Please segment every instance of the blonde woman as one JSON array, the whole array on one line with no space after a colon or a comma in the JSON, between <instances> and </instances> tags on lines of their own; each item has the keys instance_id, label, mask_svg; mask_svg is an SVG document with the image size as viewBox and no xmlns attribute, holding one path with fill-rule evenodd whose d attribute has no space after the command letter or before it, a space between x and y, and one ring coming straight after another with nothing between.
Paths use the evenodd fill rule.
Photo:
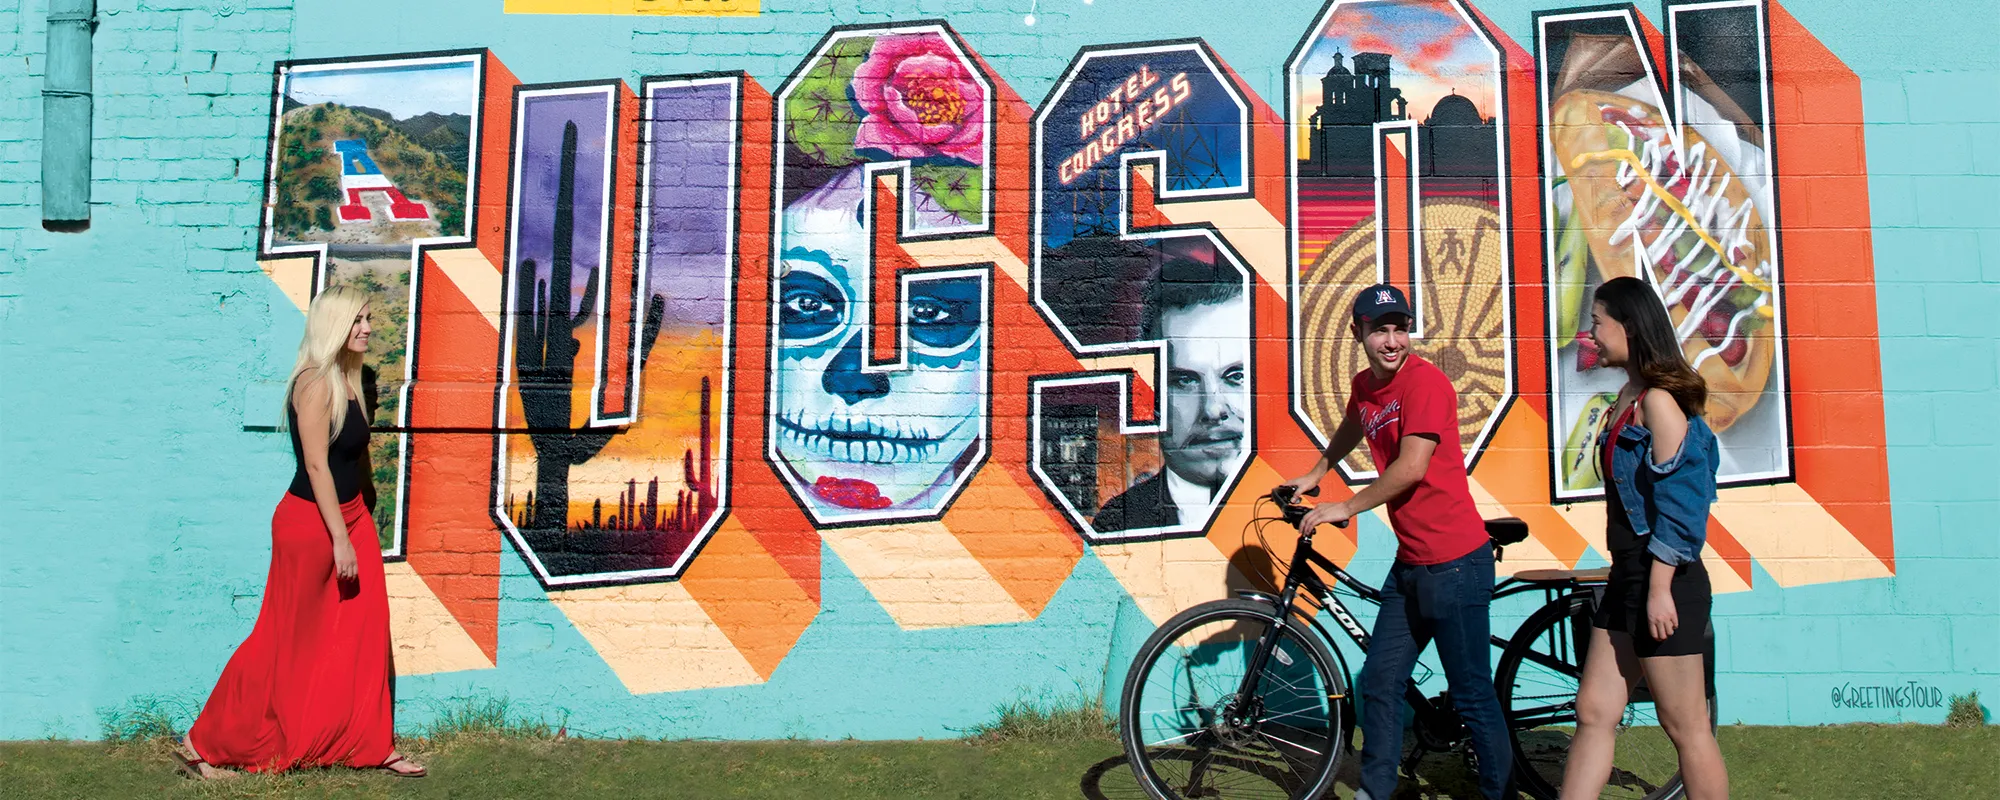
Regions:
<instances>
[{"instance_id":1,"label":"blonde woman","mask_svg":"<svg viewBox=\"0 0 2000 800\"><path fill-rule=\"evenodd\" d=\"M402 757L393 747L393 670L383 569L374 521L362 498L369 427L362 406L362 362L371 332L366 294L336 286L317 295L310 307L295 369L289 381L285 410L296 462L295 476L272 519L272 559L260 613L249 636L231 657L201 713L176 751L181 769L192 777L211 779L237 775L227 766L265 773L312 766L375 767L399 776L422 777L424 768Z\"/></svg>"}]
</instances>

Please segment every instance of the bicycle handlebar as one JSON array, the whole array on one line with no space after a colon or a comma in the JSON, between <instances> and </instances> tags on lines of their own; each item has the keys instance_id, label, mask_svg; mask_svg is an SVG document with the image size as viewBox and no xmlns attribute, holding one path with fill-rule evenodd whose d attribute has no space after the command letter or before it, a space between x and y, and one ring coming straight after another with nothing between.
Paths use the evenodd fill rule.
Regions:
<instances>
[{"instance_id":1,"label":"bicycle handlebar","mask_svg":"<svg viewBox=\"0 0 2000 800\"><path fill-rule=\"evenodd\" d=\"M1301 493L1297 493L1293 487L1287 484L1281 484L1273 489L1267 496L1280 507L1284 520L1295 528L1299 527L1304 517L1311 507L1294 501L1298 496L1315 497L1319 495L1319 488L1315 486ZM1347 528L1349 520L1332 523L1337 528Z\"/></svg>"}]
</instances>

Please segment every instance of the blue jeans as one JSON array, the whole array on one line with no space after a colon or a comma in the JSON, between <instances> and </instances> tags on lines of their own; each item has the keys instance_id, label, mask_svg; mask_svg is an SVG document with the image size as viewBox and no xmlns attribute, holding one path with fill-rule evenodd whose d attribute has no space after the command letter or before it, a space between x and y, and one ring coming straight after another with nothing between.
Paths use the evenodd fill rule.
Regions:
<instances>
[{"instance_id":1,"label":"blue jeans","mask_svg":"<svg viewBox=\"0 0 2000 800\"><path fill-rule=\"evenodd\" d=\"M1505 793L1513 761L1510 739L1491 677L1490 608L1495 571L1491 549L1483 544L1469 554L1438 565L1414 565L1396 561L1381 588L1382 604L1359 681L1363 702L1361 724L1363 737L1360 786L1371 799L1386 800L1395 792L1402 752L1404 694L1418 656L1433 640L1437 646L1454 707L1469 730L1478 761L1480 789L1486 798L1497 800Z\"/></svg>"}]
</instances>

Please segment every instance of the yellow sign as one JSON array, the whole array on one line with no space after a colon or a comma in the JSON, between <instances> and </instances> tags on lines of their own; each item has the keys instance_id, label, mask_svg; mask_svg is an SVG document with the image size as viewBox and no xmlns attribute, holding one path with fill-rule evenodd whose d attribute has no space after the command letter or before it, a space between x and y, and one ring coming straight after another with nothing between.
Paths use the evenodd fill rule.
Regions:
<instances>
[{"instance_id":1,"label":"yellow sign","mask_svg":"<svg viewBox=\"0 0 2000 800\"><path fill-rule=\"evenodd\" d=\"M736 16L755 16L760 14L760 0L504 0L503 12L512 14L622 15Z\"/></svg>"}]
</instances>

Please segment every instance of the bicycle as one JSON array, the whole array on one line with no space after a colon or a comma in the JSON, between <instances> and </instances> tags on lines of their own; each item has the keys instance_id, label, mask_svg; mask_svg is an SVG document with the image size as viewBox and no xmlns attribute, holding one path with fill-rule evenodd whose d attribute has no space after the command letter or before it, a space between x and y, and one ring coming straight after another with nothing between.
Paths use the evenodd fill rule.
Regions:
<instances>
[{"instance_id":1,"label":"bicycle","mask_svg":"<svg viewBox=\"0 0 2000 800\"><path fill-rule=\"evenodd\" d=\"M1349 668L1316 613L1325 610L1364 655L1371 638L1342 601L1343 595L1380 605L1380 594L1313 549L1313 531L1301 531L1292 561L1282 566L1282 587L1277 595L1254 591L1194 606L1167 620L1139 647L1121 693L1120 736L1128 760L1145 791L1153 798L1281 797L1310 800L1328 795L1341 759L1351 750L1354 714ZM1608 570L1528 570L1495 583L1495 600L1540 591L1547 600L1521 623L1512 638L1490 637L1501 654L1494 678L1514 747L1516 787L1539 800L1555 800L1576 712L1575 699L1591 625ZM1660 731L1643 681L1632 694L1621 729L1620 740L1619 764L1603 797L1668 800L1682 796L1676 753ZM1405 699L1414 711L1414 746L1401 765L1409 775L1427 752L1455 752L1471 760L1468 734L1445 692L1427 697L1412 679L1405 687ZM1261 540L1263 525L1281 520L1296 528L1308 509L1281 487L1258 501L1259 514L1251 523ZM1495 555L1528 537L1528 526L1517 518L1485 521ZM1712 656L1708 680L1711 724L1715 718ZM1280 517L1261 516L1266 503L1276 503ZM1313 567L1334 579L1331 587Z\"/></svg>"}]
</instances>

